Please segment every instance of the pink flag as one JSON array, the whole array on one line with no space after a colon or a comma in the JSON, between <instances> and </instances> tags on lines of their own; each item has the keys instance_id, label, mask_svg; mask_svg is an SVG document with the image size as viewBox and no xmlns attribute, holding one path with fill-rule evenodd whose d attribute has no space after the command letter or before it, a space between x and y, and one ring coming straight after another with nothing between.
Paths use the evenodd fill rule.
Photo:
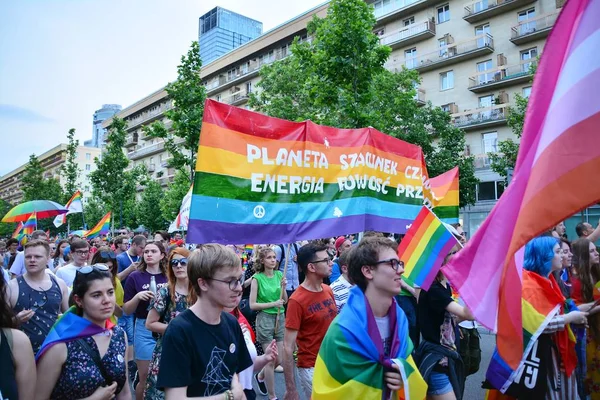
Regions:
<instances>
[{"instance_id":1,"label":"pink flag","mask_svg":"<svg viewBox=\"0 0 600 400\"><path fill-rule=\"evenodd\" d=\"M522 357L521 274L520 249L530 240L568 217L600 200L600 151L598 131L600 122L600 0L569 0L566 4L547 42L535 77L513 180L472 240L443 271L480 322L489 328L498 331L498 353L511 368L516 369Z\"/></svg>"}]
</instances>

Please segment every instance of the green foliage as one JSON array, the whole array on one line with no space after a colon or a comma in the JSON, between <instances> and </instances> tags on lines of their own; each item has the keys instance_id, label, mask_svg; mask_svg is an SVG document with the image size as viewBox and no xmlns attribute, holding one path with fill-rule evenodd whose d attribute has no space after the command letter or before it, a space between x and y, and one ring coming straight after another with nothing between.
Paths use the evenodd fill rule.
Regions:
<instances>
[{"instance_id":1,"label":"green foliage","mask_svg":"<svg viewBox=\"0 0 600 400\"><path fill-rule=\"evenodd\" d=\"M190 184L188 176L183 171L178 171L175 176L173 183L170 184L160 200L160 208L164 217L169 223L174 220L179 212L183 198L189 190Z\"/></svg>"},{"instance_id":2,"label":"green foliage","mask_svg":"<svg viewBox=\"0 0 600 400\"><path fill-rule=\"evenodd\" d=\"M145 226L149 231L153 232L157 230L161 230L166 228L168 224L160 209L160 204L164 194L160 184L155 181L148 181L142 195L141 200L137 205L137 219L138 223Z\"/></svg>"},{"instance_id":3,"label":"green foliage","mask_svg":"<svg viewBox=\"0 0 600 400\"><path fill-rule=\"evenodd\" d=\"M105 206L96 196L91 196L93 197L88 198L84 206L85 220L88 229L93 228L108 211ZM73 230L84 229L83 226L71 225L70 229Z\"/></svg>"},{"instance_id":4,"label":"green foliage","mask_svg":"<svg viewBox=\"0 0 600 400\"><path fill-rule=\"evenodd\" d=\"M311 42L295 41L291 48L292 55L282 60L262 68L260 72L259 92L251 94L249 104L253 109L271 116L296 121L310 120L318 124L344 128L358 128L370 126L395 137L422 147L431 177L459 165L460 169L460 194L461 206L473 204L475 183L473 158L464 156L465 141L463 132L451 125L448 115L430 105L420 107L415 100L416 88L420 80L417 72L403 69L394 73L387 70L384 65L391 51L389 47L380 45L378 38L372 31L375 20L370 6L362 0L331 0L327 17L323 19L314 18L307 28ZM434 147L434 138L440 138Z\"/></svg>"},{"instance_id":5,"label":"green foliage","mask_svg":"<svg viewBox=\"0 0 600 400\"><path fill-rule=\"evenodd\" d=\"M0 223L0 237L10 237L16 228L17 224L15 223ZM8 202L4 200L0 199L0 216L3 216L14 206Z\"/></svg>"},{"instance_id":6,"label":"green foliage","mask_svg":"<svg viewBox=\"0 0 600 400\"><path fill-rule=\"evenodd\" d=\"M74 193L78 190L77 183L80 174L80 170L76 161L77 157L77 151L80 141L74 138L75 133L75 129L71 128L69 131L67 136L68 142L66 153L66 160L60 171L65 180L65 196L64 203L66 203Z\"/></svg>"},{"instance_id":7,"label":"green foliage","mask_svg":"<svg viewBox=\"0 0 600 400\"><path fill-rule=\"evenodd\" d=\"M188 183L192 182L195 166L197 152L206 96L206 91L200 76L200 71L202 64L199 53L199 47L198 42L193 42L187 54L181 58L181 63L178 67L178 79L168 84L166 88L169 98L174 107L166 111L165 115L172 123L171 129L167 129L161 121L143 128L144 132L151 137L162 138L165 143L165 148L172 157L169 162L170 167L183 171L188 177Z\"/></svg>"}]
</instances>

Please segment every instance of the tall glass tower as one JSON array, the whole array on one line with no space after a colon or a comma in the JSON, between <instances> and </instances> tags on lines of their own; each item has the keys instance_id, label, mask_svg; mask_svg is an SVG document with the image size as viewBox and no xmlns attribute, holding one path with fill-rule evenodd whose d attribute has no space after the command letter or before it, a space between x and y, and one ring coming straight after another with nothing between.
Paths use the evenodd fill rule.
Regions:
<instances>
[{"instance_id":1,"label":"tall glass tower","mask_svg":"<svg viewBox=\"0 0 600 400\"><path fill-rule=\"evenodd\" d=\"M121 105L115 104L104 104L101 109L95 111L93 119L93 130L92 139L84 142L84 145L88 147L93 147L100 148L103 146L103 142L105 131L101 125L103 121L112 117L122 109Z\"/></svg>"},{"instance_id":2,"label":"tall glass tower","mask_svg":"<svg viewBox=\"0 0 600 400\"><path fill-rule=\"evenodd\" d=\"M204 15L199 18L199 40L200 54L203 66L218 58L224 54L257 37L262 34L262 23L239 14L230 11L220 7L216 7Z\"/></svg>"}]
</instances>

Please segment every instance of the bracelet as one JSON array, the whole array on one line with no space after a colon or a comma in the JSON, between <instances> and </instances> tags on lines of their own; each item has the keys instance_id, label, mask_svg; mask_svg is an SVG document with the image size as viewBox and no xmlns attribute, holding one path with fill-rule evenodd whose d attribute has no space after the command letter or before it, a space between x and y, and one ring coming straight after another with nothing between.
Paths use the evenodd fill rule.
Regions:
<instances>
[{"instance_id":1,"label":"bracelet","mask_svg":"<svg viewBox=\"0 0 600 400\"><path fill-rule=\"evenodd\" d=\"M225 393L225 400L234 400L233 392L231 390L227 390Z\"/></svg>"}]
</instances>

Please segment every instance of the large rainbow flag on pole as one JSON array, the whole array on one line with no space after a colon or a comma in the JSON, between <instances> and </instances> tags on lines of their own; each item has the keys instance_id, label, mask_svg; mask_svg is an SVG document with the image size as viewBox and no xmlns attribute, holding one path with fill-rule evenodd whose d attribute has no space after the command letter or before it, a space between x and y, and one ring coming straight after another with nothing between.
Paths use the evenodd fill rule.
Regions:
<instances>
[{"instance_id":1,"label":"large rainbow flag on pole","mask_svg":"<svg viewBox=\"0 0 600 400\"><path fill-rule=\"evenodd\" d=\"M83 212L82 194L78 189L73 195L70 200L66 204L64 208L70 210L65 214L57 215L54 220L53 223L57 228L66 223L67 219L67 215L75 213Z\"/></svg>"},{"instance_id":2,"label":"large rainbow flag on pole","mask_svg":"<svg viewBox=\"0 0 600 400\"><path fill-rule=\"evenodd\" d=\"M347 303L338 316L331 324L323 340L317 358L314 371L312 399L317 400L357 399L372 400L391 399L422 400L426 398L427 386L411 356L413 345L408 335L408 320L394 301L389 313L392 336L391 353L392 359L386 359L383 355L383 347L372 311L361 289L355 286L350 291L350 295ZM404 385L402 390L390 393L384 382L384 372L391 367L391 362L399 366Z\"/></svg>"},{"instance_id":3,"label":"large rainbow flag on pole","mask_svg":"<svg viewBox=\"0 0 600 400\"><path fill-rule=\"evenodd\" d=\"M436 177L430 179L430 183L432 195L433 211L443 222L450 224L454 224L459 222L459 168L456 167Z\"/></svg>"},{"instance_id":4,"label":"large rainbow flag on pole","mask_svg":"<svg viewBox=\"0 0 600 400\"><path fill-rule=\"evenodd\" d=\"M413 285L419 285L423 290L428 290L437 274L442 264L445 257L455 245L459 242L434 213L426 207L422 207L422 209L402 240L398 249L398 255L405 265L403 279Z\"/></svg>"},{"instance_id":5,"label":"large rainbow flag on pole","mask_svg":"<svg viewBox=\"0 0 600 400\"><path fill-rule=\"evenodd\" d=\"M369 230L403 233L414 219L429 196L426 171L422 148L391 137L372 128L354 129L339 129L317 125L309 121L301 122L286 121L213 101L206 100L196 167L188 230L188 242L197 243L217 242L225 244L248 243L288 243L298 240L328 237Z\"/></svg>"},{"instance_id":6,"label":"large rainbow flag on pole","mask_svg":"<svg viewBox=\"0 0 600 400\"><path fill-rule=\"evenodd\" d=\"M96 225L95 227L85 233L84 236L89 239L92 239L99 236L104 234L108 234L110 230L110 226L111 212L108 212Z\"/></svg>"},{"instance_id":7,"label":"large rainbow flag on pole","mask_svg":"<svg viewBox=\"0 0 600 400\"><path fill-rule=\"evenodd\" d=\"M37 221L36 212L33 212L28 218L23 225L21 231L22 234L31 235L37 227Z\"/></svg>"},{"instance_id":8,"label":"large rainbow flag on pole","mask_svg":"<svg viewBox=\"0 0 600 400\"><path fill-rule=\"evenodd\" d=\"M467 245L443 270L469 308L483 325L498 332L497 341L498 353L504 363L513 370L519 366L523 353L523 318L520 296L514 295L521 292L523 248L528 241L577 212L600 201L600 147L598 143L598 128L600 124L600 25L600 0L567 1L546 44L537 71L527 113L513 180L481 227Z\"/></svg>"},{"instance_id":9,"label":"large rainbow flag on pole","mask_svg":"<svg viewBox=\"0 0 600 400\"><path fill-rule=\"evenodd\" d=\"M23 227L23 222L19 222L15 230L11 236L11 238L17 238L20 234Z\"/></svg>"}]
</instances>

